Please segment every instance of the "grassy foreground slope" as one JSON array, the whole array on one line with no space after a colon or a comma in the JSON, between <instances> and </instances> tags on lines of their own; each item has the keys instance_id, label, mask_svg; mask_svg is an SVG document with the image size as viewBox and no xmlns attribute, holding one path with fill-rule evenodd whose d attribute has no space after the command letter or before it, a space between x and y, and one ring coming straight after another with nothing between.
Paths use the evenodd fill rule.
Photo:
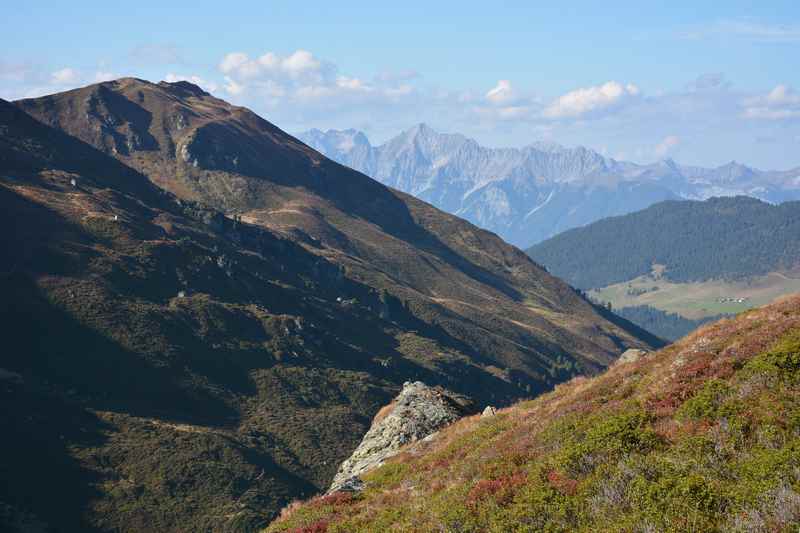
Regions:
<instances>
[{"instance_id":1,"label":"grassy foreground slope","mask_svg":"<svg viewBox=\"0 0 800 533\"><path fill-rule=\"evenodd\" d=\"M702 328L681 341L634 363L619 363L597 378L577 378L536 399L513 406L490 418L468 417L447 428L434 441L416 444L365 477L367 488L362 494L336 494L289 507L267 531L712 531L796 531L800 521L800 297L791 297Z\"/></svg>"}]
</instances>

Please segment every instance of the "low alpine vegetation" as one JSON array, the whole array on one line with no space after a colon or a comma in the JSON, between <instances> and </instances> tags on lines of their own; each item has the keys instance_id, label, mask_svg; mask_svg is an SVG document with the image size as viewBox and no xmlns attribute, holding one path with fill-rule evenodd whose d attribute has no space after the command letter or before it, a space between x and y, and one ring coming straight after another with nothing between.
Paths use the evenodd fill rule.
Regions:
<instances>
[{"instance_id":1,"label":"low alpine vegetation","mask_svg":"<svg viewBox=\"0 0 800 533\"><path fill-rule=\"evenodd\" d=\"M516 405L488 418L468 417L447 428L434 441L415 444L381 467L363 477L367 487L362 493L334 494L289 507L267 532L452 531L649 531L795 531L800 523L800 297L795 297L707 326L672 346L634 362L618 364L596 378L579 377L534 400Z\"/></svg>"}]
</instances>

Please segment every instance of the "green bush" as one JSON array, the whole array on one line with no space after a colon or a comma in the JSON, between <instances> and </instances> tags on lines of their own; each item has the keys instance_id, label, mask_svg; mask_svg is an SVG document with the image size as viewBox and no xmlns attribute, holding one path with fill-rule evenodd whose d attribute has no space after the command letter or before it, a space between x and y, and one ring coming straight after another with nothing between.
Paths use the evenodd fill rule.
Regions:
<instances>
[{"instance_id":1,"label":"green bush","mask_svg":"<svg viewBox=\"0 0 800 533\"><path fill-rule=\"evenodd\" d=\"M762 354L752 359L745 367L748 371L762 373L795 383L800 381L800 333L796 332L792 332L781 339L773 348Z\"/></svg>"}]
</instances>

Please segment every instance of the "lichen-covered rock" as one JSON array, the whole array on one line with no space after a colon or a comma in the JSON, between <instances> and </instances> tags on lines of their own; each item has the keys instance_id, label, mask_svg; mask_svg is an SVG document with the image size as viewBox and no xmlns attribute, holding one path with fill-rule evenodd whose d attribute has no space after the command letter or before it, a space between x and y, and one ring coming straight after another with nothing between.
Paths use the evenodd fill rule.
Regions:
<instances>
[{"instance_id":1,"label":"lichen-covered rock","mask_svg":"<svg viewBox=\"0 0 800 533\"><path fill-rule=\"evenodd\" d=\"M341 491L360 491L364 485L359 476L369 470L381 465L388 458L397 454L403 445L429 437L440 429L464 416L475 412L473 404L468 398L439 387L430 387L421 382L405 382L399 395L376 415L370 428L359 445L350 457L342 463L329 489L329 493Z\"/></svg>"}]
</instances>

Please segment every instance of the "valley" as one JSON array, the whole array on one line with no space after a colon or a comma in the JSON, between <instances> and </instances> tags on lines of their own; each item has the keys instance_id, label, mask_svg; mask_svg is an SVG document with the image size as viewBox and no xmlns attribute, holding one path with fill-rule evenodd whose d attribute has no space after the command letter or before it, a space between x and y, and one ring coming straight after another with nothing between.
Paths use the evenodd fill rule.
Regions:
<instances>
[{"instance_id":1,"label":"valley","mask_svg":"<svg viewBox=\"0 0 800 533\"><path fill-rule=\"evenodd\" d=\"M761 276L733 281L711 280L683 283L673 282L666 278L649 275L601 288L588 291L589 297L601 302L610 302L615 309L644 305L683 316L690 319L696 319L723 314L735 314L751 308L764 305L783 295L800 292L800 275L774 272Z\"/></svg>"},{"instance_id":2,"label":"valley","mask_svg":"<svg viewBox=\"0 0 800 533\"><path fill-rule=\"evenodd\" d=\"M800 202L788 202L776 205L740 195L730 198L712 198L705 201L666 201L627 215L600 220L582 228L575 228L530 248L527 252L550 271L582 290L595 302L607 305L628 319L666 339L677 340L703 323L768 303L779 297L800 291L800 239Z\"/></svg>"}]
</instances>

